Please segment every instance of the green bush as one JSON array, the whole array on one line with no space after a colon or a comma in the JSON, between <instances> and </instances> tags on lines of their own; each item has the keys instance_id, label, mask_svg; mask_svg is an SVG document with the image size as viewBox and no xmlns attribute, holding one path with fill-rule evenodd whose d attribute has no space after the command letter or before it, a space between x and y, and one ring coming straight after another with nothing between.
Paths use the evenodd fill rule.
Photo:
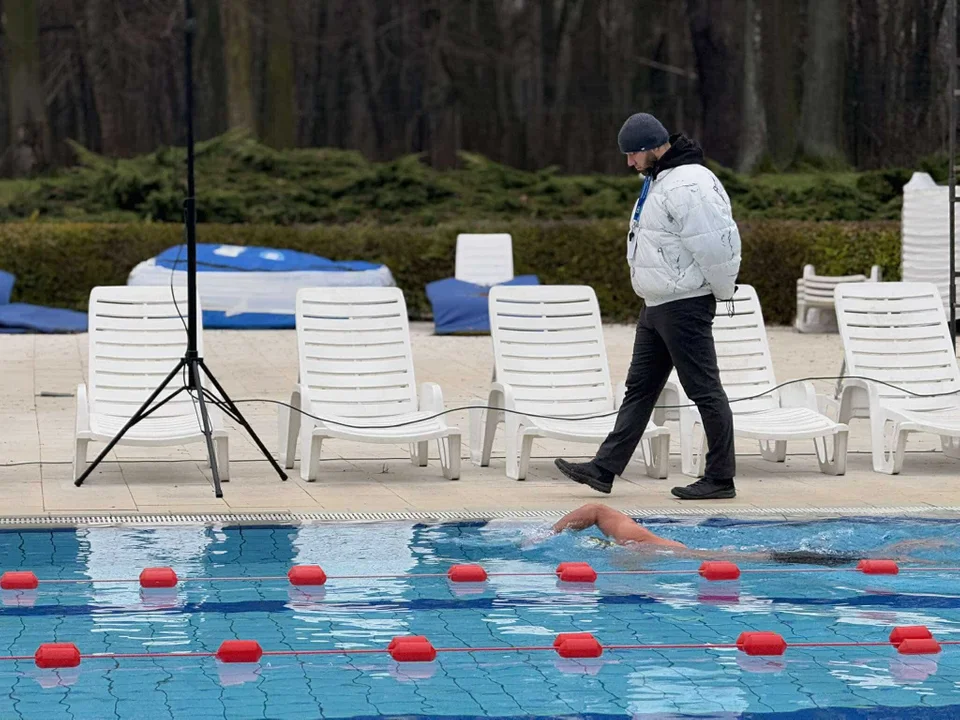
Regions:
<instances>
[{"instance_id":1,"label":"green bush","mask_svg":"<svg viewBox=\"0 0 960 720\"><path fill-rule=\"evenodd\" d=\"M428 318L431 312L423 289L428 282L453 275L455 238L459 231L495 231L512 233L517 274L537 274L544 284L588 284L595 289L605 318L620 321L633 320L642 304L632 291L624 255L625 225L622 221L446 224L428 228L366 225L317 227L304 229L272 225L199 225L199 242L282 247L339 259L362 259L386 264L405 293L411 318ZM180 225L152 223L108 224L0 223L0 268L16 274L15 300L85 310L90 290L95 286L125 284L130 270L139 262L183 241ZM819 273L836 275L867 272L872 264L881 264L885 280L899 279L900 253L899 224L890 222L856 223L827 223L755 220L740 223L744 255L739 282L757 287L768 323L792 324L795 308L795 282L806 262L815 264Z\"/></svg>"},{"instance_id":2,"label":"green bush","mask_svg":"<svg viewBox=\"0 0 960 720\"><path fill-rule=\"evenodd\" d=\"M274 150L241 133L230 133L197 145L198 213L201 221L210 223L295 225L370 222L427 227L461 221L557 221L622 219L641 188L638 178L626 169L618 175L563 175L555 167L529 172L501 165L476 154L460 153L458 168L439 172L412 155L381 163L369 162L358 152L329 149ZM44 221L125 222L180 222L184 194L185 154L183 148L163 148L151 154L119 160L102 157L74 145L78 163L47 177L26 181L0 181L0 220L37 218ZM737 219L776 219L861 221L899 218L900 188L911 172L897 168L868 174L815 172L744 176L710 162L729 192ZM939 172L936 158L930 158L919 166Z\"/></svg>"}]
</instances>

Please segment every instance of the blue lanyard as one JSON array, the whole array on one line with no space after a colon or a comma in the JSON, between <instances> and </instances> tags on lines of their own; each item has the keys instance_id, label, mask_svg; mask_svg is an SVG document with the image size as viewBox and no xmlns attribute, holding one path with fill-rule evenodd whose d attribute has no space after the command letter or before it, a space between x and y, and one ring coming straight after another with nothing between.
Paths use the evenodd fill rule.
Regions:
<instances>
[{"instance_id":1,"label":"blue lanyard","mask_svg":"<svg viewBox=\"0 0 960 720\"><path fill-rule=\"evenodd\" d=\"M644 181L640 196L639 196L633 216L633 223L636 224L639 219L644 204L647 198L652 181L651 177L647 176Z\"/></svg>"}]
</instances>

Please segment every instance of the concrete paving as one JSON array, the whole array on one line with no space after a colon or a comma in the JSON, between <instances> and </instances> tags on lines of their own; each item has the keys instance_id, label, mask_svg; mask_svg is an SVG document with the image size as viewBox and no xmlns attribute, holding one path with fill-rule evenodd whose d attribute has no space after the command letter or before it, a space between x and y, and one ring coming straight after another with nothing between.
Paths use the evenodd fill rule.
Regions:
<instances>
[{"instance_id":1,"label":"concrete paving","mask_svg":"<svg viewBox=\"0 0 960 720\"><path fill-rule=\"evenodd\" d=\"M941 455L936 436L913 436L901 476L878 475L871 470L867 422L853 422L847 475L840 477L823 476L818 469L811 442L791 443L786 463L776 464L761 460L756 443L738 440L738 496L735 500L685 504L669 495L670 487L692 481L680 473L676 425L672 429L674 449L668 480L650 480L636 461L608 497L564 480L553 466L554 457L588 458L594 446L536 441L528 479L520 483L504 477L502 432L498 434L491 466L483 469L469 462L469 429L466 411L452 414L449 421L463 430L463 472L459 482L444 481L435 459L427 469L411 466L406 447L335 441L324 442L321 478L315 483L303 482L296 467L282 484L243 431L228 419L232 480L224 486L224 499L215 499L203 444L157 448L119 447L81 488L75 488L70 477L75 417L74 392L87 373L88 336L0 335L0 517L211 513L448 511L480 515L491 511L518 510L561 511L598 499L617 507L687 512L694 508L728 514L766 509L845 508L888 510L903 507L939 509L960 506L959 463ZM294 331L206 331L206 361L234 399L263 398L286 400L298 375ZM489 336L451 337L433 335L432 323L413 323L412 340L418 382L435 381L442 386L447 407L483 402L491 375L492 351ZM788 328L768 328L778 380L839 373L843 359L838 335L801 335ZM624 377L633 340L632 326L606 325L605 335L614 383ZM272 451L277 449L277 406L244 402L242 410ZM817 382L818 392L833 396L832 382ZM91 460L103 446L92 443Z\"/></svg>"}]
</instances>

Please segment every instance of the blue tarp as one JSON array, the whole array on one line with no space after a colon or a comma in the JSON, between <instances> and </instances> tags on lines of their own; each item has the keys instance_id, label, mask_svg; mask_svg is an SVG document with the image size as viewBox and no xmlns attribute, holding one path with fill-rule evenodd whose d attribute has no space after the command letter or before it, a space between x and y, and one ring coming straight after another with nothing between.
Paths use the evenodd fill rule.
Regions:
<instances>
[{"instance_id":1,"label":"blue tarp","mask_svg":"<svg viewBox=\"0 0 960 720\"><path fill-rule=\"evenodd\" d=\"M490 286L477 285L452 278L448 278L430 283L426 287L426 293L432 307L435 325L435 333L440 334L465 333L490 333L488 309L488 298ZM505 285L540 285L536 275L524 275L500 284Z\"/></svg>"},{"instance_id":2,"label":"blue tarp","mask_svg":"<svg viewBox=\"0 0 960 720\"><path fill-rule=\"evenodd\" d=\"M79 333L87 331L87 315L76 311L38 306L21 303L8 303L16 277L9 273L0 270L0 333L8 334L17 333Z\"/></svg>"},{"instance_id":3,"label":"blue tarp","mask_svg":"<svg viewBox=\"0 0 960 720\"><path fill-rule=\"evenodd\" d=\"M347 272L379 269L380 265L363 261L335 261L311 254L285 249L251 246L226 246L217 244L197 243L197 272L289 272L298 271ZM174 246L157 255L155 259L157 265L164 268L186 271L187 255L186 246Z\"/></svg>"},{"instance_id":4,"label":"blue tarp","mask_svg":"<svg viewBox=\"0 0 960 720\"><path fill-rule=\"evenodd\" d=\"M298 287L357 286L391 286L395 283L387 266L361 261L334 261L324 257L291 250L257 246L241 246L200 243L197 248L198 291L203 309L203 324L205 328L295 328L295 298ZM167 285L171 280L171 271L177 273L176 283L185 285L186 247L181 245L169 248L155 257L138 265L131 273L127 283L131 285Z\"/></svg>"}]
</instances>

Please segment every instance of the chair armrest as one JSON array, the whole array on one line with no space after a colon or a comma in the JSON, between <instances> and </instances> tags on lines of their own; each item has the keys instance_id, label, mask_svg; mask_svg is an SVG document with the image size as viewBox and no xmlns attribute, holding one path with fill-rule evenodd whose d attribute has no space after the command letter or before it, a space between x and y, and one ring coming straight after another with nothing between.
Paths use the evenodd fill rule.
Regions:
<instances>
[{"instance_id":1,"label":"chair armrest","mask_svg":"<svg viewBox=\"0 0 960 720\"><path fill-rule=\"evenodd\" d=\"M311 428L325 425L321 422L304 413L316 414L316 408L313 407L310 399L309 388L304 384L297 384L294 390L291 394L291 401L295 395L299 395L299 407L301 411L299 414L303 428L308 426ZM291 413L298 412L295 410L290 410Z\"/></svg>"},{"instance_id":2,"label":"chair armrest","mask_svg":"<svg viewBox=\"0 0 960 720\"><path fill-rule=\"evenodd\" d=\"M872 414L880 410L879 386L871 381L848 377L843 379L840 395L839 423L847 423L850 418L854 417L855 403L861 397L866 397L868 408L868 413Z\"/></svg>"},{"instance_id":3,"label":"chair armrest","mask_svg":"<svg viewBox=\"0 0 960 720\"><path fill-rule=\"evenodd\" d=\"M418 400L419 410L434 413L442 412L444 409L444 403L442 389L437 383L429 382L423 382L419 388L419 396Z\"/></svg>"},{"instance_id":4,"label":"chair armrest","mask_svg":"<svg viewBox=\"0 0 960 720\"><path fill-rule=\"evenodd\" d=\"M90 428L90 411L88 402L86 384L81 382L77 387L76 398L76 432L78 435L82 433L89 432Z\"/></svg>"},{"instance_id":5,"label":"chair armrest","mask_svg":"<svg viewBox=\"0 0 960 720\"><path fill-rule=\"evenodd\" d=\"M515 392L510 384L497 382L491 384L491 391L496 390L502 393L503 403L503 407L506 409L516 410Z\"/></svg>"},{"instance_id":6,"label":"chair armrest","mask_svg":"<svg viewBox=\"0 0 960 720\"><path fill-rule=\"evenodd\" d=\"M780 406L784 408L807 408L819 413L817 397L813 384L807 381L788 384L779 389Z\"/></svg>"}]
</instances>

